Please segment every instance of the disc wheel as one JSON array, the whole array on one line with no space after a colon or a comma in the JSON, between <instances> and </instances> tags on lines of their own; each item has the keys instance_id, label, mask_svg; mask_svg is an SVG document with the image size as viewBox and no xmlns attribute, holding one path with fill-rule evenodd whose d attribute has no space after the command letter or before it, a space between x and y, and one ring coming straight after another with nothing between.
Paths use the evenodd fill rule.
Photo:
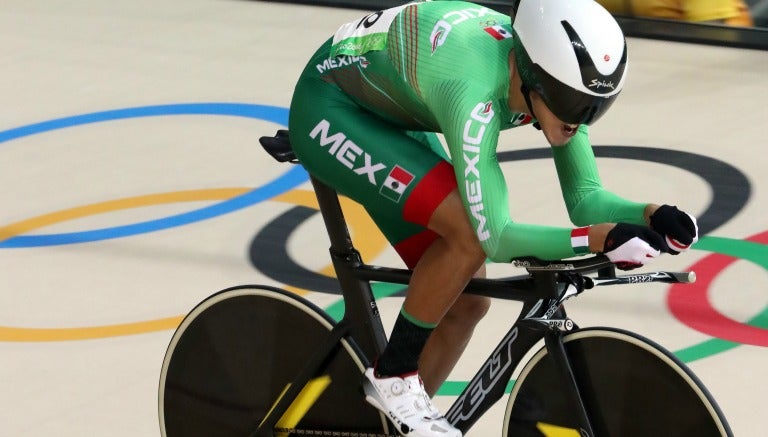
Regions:
<instances>
[{"instance_id":1,"label":"disc wheel","mask_svg":"<svg viewBox=\"0 0 768 437\"><path fill-rule=\"evenodd\" d=\"M721 411L710 394L694 374L672 354L649 340L630 332L603 328L578 330L564 335L564 344L595 435L599 437L619 436L624 437L658 436L673 437L711 437L732 436L731 431ZM505 415L504 437L542 437L550 435L581 437L588 434L580 429L576 408L565 392L562 379L550 354L543 347L532 358L523 369L512 390Z\"/></svg>"},{"instance_id":2,"label":"disc wheel","mask_svg":"<svg viewBox=\"0 0 768 437\"><path fill-rule=\"evenodd\" d=\"M320 345L324 343L335 322L313 304L294 294L275 288L259 286L241 286L221 291L204 300L186 316L172 338L164 359L159 385L159 415L162 435L167 437L204 436L210 437L247 436L252 433ZM321 370L304 388L301 394L278 423L280 427L330 431L337 430L385 434L387 422L379 412L365 402L360 387L364 361L353 342L342 339Z\"/></svg>"}]
</instances>

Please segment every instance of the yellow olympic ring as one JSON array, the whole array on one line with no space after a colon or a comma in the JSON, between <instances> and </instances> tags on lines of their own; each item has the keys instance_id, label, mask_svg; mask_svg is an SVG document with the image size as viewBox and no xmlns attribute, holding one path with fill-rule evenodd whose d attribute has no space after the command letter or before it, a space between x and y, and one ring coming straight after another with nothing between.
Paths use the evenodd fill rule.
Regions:
<instances>
[{"instance_id":1,"label":"yellow olympic ring","mask_svg":"<svg viewBox=\"0 0 768 437\"><path fill-rule=\"evenodd\" d=\"M141 196L104 202L60 211L36 217L9 225L0 227L0 241L40 228L53 224L97 214L133 208L177 202L213 200L224 200L249 192L249 188L224 188L182 191ZM0 326L0 341L13 342L37 342L82 340L130 335L174 329L179 325L184 316L180 316L130 323L88 327L58 328L24 328ZM356 244L359 250L368 257L374 257L385 249L387 242L363 208L358 204L344 197L340 197L345 216L353 234L357 235ZM275 197L270 200L318 209L317 202L313 192L304 190L292 190ZM318 272L327 276L333 276L333 266L329 264ZM285 286L290 291L304 296L308 291L295 287Z\"/></svg>"}]
</instances>

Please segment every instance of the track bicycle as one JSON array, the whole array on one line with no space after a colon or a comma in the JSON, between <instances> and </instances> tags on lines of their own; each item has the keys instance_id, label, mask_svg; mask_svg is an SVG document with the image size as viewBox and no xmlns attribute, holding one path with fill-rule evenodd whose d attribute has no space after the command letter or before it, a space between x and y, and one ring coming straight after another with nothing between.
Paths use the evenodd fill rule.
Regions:
<instances>
[{"instance_id":1,"label":"track bicycle","mask_svg":"<svg viewBox=\"0 0 768 437\"><path fill-rule=\"evenodd\" d=\"M330 241L330 254L345 303L344 317L338 322L310 301L282 289L261 285L243 285L222 290L201 301L183 320L172 337L162 364L159 389L159 418L162 436L248 436L253 437L300 436L379 437L398 435L386 416L365 402L361 387L363 370L383 351L387 339L371 287L372 282L408 284L411 271L366 264L352 243L336 191L319 181L310 177ZM563 302L596 286L657 282L684 283L696 280L693 272L659 272L619 275L605 255L554 261L523 258L512 261L528 273L501 279L473 279L464 292L522 302L521 312L444 416L465 434L489 408L505 395L508 382L519 369L507 402L502 431L504 437L544 436L543 427L550 425L573 430L571 435L628 437L651 436L733 436L728 424L715 400L694 373L664 347L635 333L611 327L580 328L566 313ZM285 129L273 136L260 138L261 145L279 162L297 162Z\"/></svg>"}]
</instances>

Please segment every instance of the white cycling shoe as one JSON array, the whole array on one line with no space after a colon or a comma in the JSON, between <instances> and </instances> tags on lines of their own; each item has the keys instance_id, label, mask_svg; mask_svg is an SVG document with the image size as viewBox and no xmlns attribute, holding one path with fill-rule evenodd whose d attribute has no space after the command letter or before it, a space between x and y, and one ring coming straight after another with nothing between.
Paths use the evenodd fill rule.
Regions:
<instances>
[{"instance_id":1,"label":"white cycling shoe","mask_svg":"<svg viewBox=\"0 0 768 437\"><path fill-rule=\"evenodd\" d=\"M403 377L390 377L376 378L373 368L367 368L364 374L365 378L363 386L367 401L388 416L397 427L401 435L411 437L461 437L462 433L451 425L440 413L432 403L417 373Z\"/></svg>"}]
</instances>

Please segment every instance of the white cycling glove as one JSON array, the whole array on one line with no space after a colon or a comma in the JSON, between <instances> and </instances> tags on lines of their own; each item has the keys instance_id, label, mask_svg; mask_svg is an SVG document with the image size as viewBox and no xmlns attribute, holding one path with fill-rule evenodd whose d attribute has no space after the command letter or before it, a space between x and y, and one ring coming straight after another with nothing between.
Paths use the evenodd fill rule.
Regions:
<instances>
[{"instance_id":1,"label":"white cycling glove","mask_svg":"<svg viewBox=\"0 0 768 437\"><path fill-rule=\"evenodd\" d=\"M668 247L662 235L646 227L632 224L618 223L606 236L603 253L621 270L630 270L644 265L660 255L664 251L668 251Z\"/></svg>"}]
</instances>

